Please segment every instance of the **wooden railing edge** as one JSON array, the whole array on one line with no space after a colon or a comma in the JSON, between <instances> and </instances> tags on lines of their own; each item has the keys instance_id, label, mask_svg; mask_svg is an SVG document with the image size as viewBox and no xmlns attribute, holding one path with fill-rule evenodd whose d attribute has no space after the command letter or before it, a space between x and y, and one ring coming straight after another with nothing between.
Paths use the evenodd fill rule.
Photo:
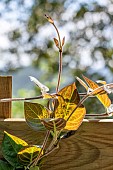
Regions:
<instances>
[{"instance_id":1,"label":"wooden railing edge","mask_svg":"<svg viewBox=\"0 0 113 170\"><path fill-rule=\"evenodd\" d=\"M103 123L102 122L104 123L106 122L107 123L113 123L113 119L109 119L111 118L107 119L83 119L83 122L89 122L87 123L93 122ZM20 122L18 121L22 122L20 121L25 122L26 122L25 118L5 118L7 119L0 118L0 122L4 122L5 121L9 122L12 121L10 122L15 121L17 121Z\"/></svg>"}]
</instances>

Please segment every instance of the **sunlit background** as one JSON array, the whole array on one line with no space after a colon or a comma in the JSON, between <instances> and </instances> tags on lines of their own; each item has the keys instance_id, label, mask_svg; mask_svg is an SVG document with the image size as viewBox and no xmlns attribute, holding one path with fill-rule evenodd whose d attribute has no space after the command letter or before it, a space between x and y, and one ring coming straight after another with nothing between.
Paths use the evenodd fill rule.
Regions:
<instances>
[{"instance_id":1,"label":"sunlit background","mask_svg":"<svg viewBox=\"0 0 113 170\"><path fill-rule=\"evenodd\" d=\"M77 80L74 78L78 75L81 79L83 74L95 81L99 79L109 82L113 82L113 0L15 0L1 0L0 3L0 75L13 75L13 97L30 97L41 94L39 90L29 79L30 75L38 78L41 82L49 87L51 92L54 92L56 87L58 70L58 51L53 42L53 38L57 36L55 31L51 24L47 22L46 18L44 16L45 13L51 16L54 20L59 29L62 39L65 35L65 44L63 54L63 71L61 83L61 87ZM102 106L93 99L86 103L87 111L91 113L103 110ZM23 102L13 102L13 117L23 117ZM77 83L78 91L85 91L78 82Z\"/></svg>"}]
</instances>

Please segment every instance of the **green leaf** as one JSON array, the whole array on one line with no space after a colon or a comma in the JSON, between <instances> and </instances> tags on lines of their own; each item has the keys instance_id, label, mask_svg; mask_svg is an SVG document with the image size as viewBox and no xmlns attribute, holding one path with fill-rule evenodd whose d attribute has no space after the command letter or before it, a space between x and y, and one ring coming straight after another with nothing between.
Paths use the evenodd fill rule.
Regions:
<instances>
[{"instance_id":1,"label":"green leaf","mask_svg":"<svg viewBox=\"0 0 113 170\"><path fill-rule=\"evenodd\" d=\"M41 119L44 118L48 118L50 114L48 110L42 105L37 103L24 102L24 109L25 117L26 121L30 127L36 130L45 130L45 128L41 122Z\"/></svg>"},{"instance_id":2,"label":"green leaf","mask_svg":"<svg viewBox=\"0 0 113 170\"><path fill-rule=\"evenodd\" d=\"M14 170L15 168L8 163L4 161L0 160L0 170Z\"/></svg>"},{"instance_id":3,"label":"green leaf","mask_svg":"<svg viewBox=\"0 0 113 170\"><path fill-rule=\"evenodd\" d=\"M28 146L26 147L25 147L21 150L18 152L18 159L21 164L26 165L27 165L33 161L38 155L41 150L41 147L39 146ZM43 155L43 152L42 153Z\"/></svg>"},{"instance_id":4,"label":"green leaf","mask_svg":"<svg viewBox=\"0 0 113 170\"><path fill-rule=\"evenodd\" d=\"M71 115L72 111L73 113L69 120L68 120L64 129L69 130L77 130L78 128L81 124L85 115L86 111L85 107L82 105L80 105L74 112L74 110L80 101L80 99L75 83L72 84L67 86L62 89L58 92L58 100L56 101L55 108L55 118L62 118L66 120L69 119L67 118Z\"/></svg>"},{"instance_id":5,"label":"green leaf","mask_svg":"<svg viewBox=\"0 0 113 170\"><path fill-rule=\"evenodd\" d=\"M4 137L2 143L2 150L3 156L13 167L20 168L21 166L19 162L18 161L17 154L22 147L29 145L23 140L17 137L10 134L5 131L4 133Z\"/></svg>"}]
</instances>

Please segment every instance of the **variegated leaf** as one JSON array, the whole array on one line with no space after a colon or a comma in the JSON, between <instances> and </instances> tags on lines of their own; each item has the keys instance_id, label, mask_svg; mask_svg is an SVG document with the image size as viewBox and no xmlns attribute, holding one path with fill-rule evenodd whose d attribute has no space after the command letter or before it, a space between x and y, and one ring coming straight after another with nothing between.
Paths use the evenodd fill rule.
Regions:
<instances>
[{"instance_id":1,"label":"variegated leaf","mask_svg":"<svg viewBox=\"0 0 113 170\"><path fill-rule=\"evenodd\" d=\"M85 115L86 111L85 107L82 105L81 105L75 110L76 107L80 101L80 99L75 83L72 84L67 86L62 89L58 92L58 99L55 105L55 117L58 118L62 118L66 120L69 119L67 118L71 115L72 111L73 113L69 120L68 120L64 129L69 130L77 130L78 128L81 124Z\"/></svg>"},{"instance_id":2,"label":"variegated leaf","mask_svg":"<svg viewBox=\"0 0 113 170\"><path fill-rule=\"evenodd\" d=\"M109 107L111 103L111 101L108 96L105 90L102 89L104 88L100 89L102 88L98 89L98 87L99 88L98 84L87 78L88 77L83 76L84 79L89 86L90 88L94 90L94 89L96 89L98 90L95 90L95 93L94 91L93 95L97 95L96 96L105 107Z\"/></svg>"},{"instance_id":3,"label":"variegated leaf","mask_svg":"<svg viewBox=\"0 0 113 170\"><path fill-rule=\"evenodd\" d=\"M26 121L30 127L36 130L45 130L45 129L42 123L41 124L41 119L45 118L49 118L50 114L50 113L43 105L36 103L24 102L24 107L25 117Z\"/></svg>"}]
</instances>

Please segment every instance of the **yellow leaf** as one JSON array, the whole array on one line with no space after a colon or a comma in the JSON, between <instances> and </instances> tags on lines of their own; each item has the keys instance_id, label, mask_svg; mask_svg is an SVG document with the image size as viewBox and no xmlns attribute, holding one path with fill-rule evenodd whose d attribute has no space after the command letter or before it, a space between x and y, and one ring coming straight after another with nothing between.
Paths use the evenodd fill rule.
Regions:
<instances>
[{"instance_id":1,"label":"yellow leaf","mask_svg":"<svg viewBox=\"0 0 113 170\"><path fill-rule=\"evenodd\" d=\"M56 94L52 94L46 93L44 94L43 95L43 99L48 99L57 98Z\"/></svg>"},{"instance_id":2,"label":"yellow leaf","mask_svg":"<svg viewBox=\"0 0 113 170\"><path fill-rule=\"evenodd\" d=\"M85 82L78 77L76 77L76 78L83 87L84 85L84 87L88 92L88 88L89 88Z\"/></svg>"},{"instance_id":3,"label":"yellow leaf","mask_svg":"<svg viewBox=\"0 0 113 170\"><path fill-rule=\"evenodd\" d=\"M84 79L89 86L90 88L94 90L94 89L97 89L94 93L93 94L93 95L97 95L96 96L105 107L109 107L111 105L111 101L108 96L105 90L101 89L98 89L96 88L100 88L99 87L96 83L84 76L83 77Z\"/></svg>"},{"instance_id":4,"label":"yellow leaf","mask_svg":"<svg viewBox=\"0 0 113 170\"><path fill-rule=\"evenodd\" d=\"M55 118L62 118L66 120L67 120L69 116L70 116L72 112L74 112L73 114L67 122L65 127L64 128L64 129L69 130L77 130L78 128L81 124L86 113L86 110L84 106L82 105L79 107L74 111L74 110L80 101L80 99L75 83L72 84L67 86L62 89L58 92L58 99L56 103L55 104Z\"/></svg>"},{"instance_id":5,"label":"yellow leaf","mask_svg":"<svg viewBox=\"0 0 113 170\"><path fill-rule=\"evenodd\" d=\"M15 136L8 133L9 132L4 131L4 134L8 136L10 140L12 140L18 145L27 146L28 144L23 140Z\"/></svg>"},{"instance_id":6,"label":"yellow leaf","mask_svg":"<svg viewBox=\"0 0 113 170\"><path fill-rule=\"evenodd\" d=\"M41 150L41 147L37 146L26 146L28 147L24 147L21 151L18 152L18 159L20 163L24 165L28 165L30 163L37 157ZM43 150L42 153L43 155Z\"/></svg>"},{"instance_id":7,"label":"yellow leaf","mask_svg":"<svg viewBox=\"0 0 113 170\"><path fill-rule=\"evenodd\" d=\"M86 113L86 109L85 109L84 105L82 105L78 108L77 109L70 118L67 123L65 129L68 130L77 130L81 124L83 120Z\"/></svg>"}]
</instances>

